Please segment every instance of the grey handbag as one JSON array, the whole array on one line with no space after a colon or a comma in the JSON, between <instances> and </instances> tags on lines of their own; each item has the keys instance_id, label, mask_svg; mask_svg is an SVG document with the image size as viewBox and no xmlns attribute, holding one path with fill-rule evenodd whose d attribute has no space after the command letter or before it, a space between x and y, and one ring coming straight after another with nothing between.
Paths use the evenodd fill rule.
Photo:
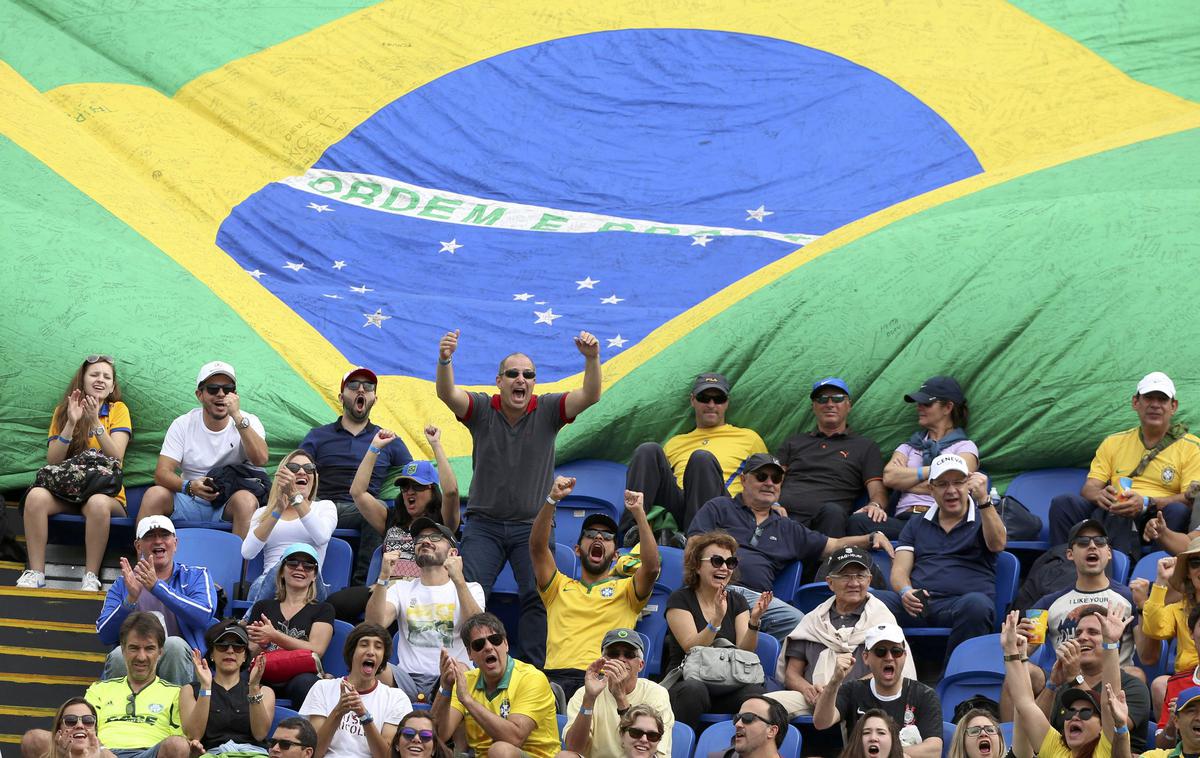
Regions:
<instances>
[{"instance_id":1,"label":"grey handbag","mask_svg":"<svg viewBox=\"0 0 1200 758\"><path fill-rule=\"evenodd\" d=\"M711 646L695 646L687 653L681 666L666 675L661 683L665 687L669 687L680 679L704 682L712 694L719 695L735 691L746 685L763 684L765 680L765 673L761 662L756 652L742 650L725 638L716 638Z\"/></svg>"}]
</instances>

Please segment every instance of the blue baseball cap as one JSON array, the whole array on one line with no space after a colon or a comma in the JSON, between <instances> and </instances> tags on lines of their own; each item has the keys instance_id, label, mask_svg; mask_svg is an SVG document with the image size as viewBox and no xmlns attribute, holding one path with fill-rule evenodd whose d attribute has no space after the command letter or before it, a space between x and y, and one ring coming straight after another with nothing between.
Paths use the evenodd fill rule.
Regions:
<instances>
[{"instance_id":1,"label":"blue baseball cap","mask_svg":"<svg viewBox=\"0 0 1200 758\"><path fill-rule=\"evenodd\" d=\"M810 398L815 398L819 390L824 387L834 387L844 392L848 395L851 393L847 383L842 379L838 377L827 377L813 383Z\"/></svg>"},{"instance_id":2,"label":"blue baseball cap","mask_svg":"<svg viewBox=\"0 0 1200 758\"><path fill-rule=\"evenodd\" d=\"M1174 709L1174 713L1179 713L1186 707L1200 698L1200 686L1193 686L1182 691L1177 697Z\"/></svg>"},{"instance_id":3,"label":"blue baseball cap","mask_svg":"<svg viewBox=\"0 0 1200 758\"><path fill-rule=\"evenodd\" d=\"M283 561L295 555L303 554L308 556L320 564L320 559L317 551L313 546L306 543L294 543L285 549L282 559Z\"/></svg>"},{"instance_id":4,"label":"blue baseball cap","mask_svg":"<svg viewBox=\"0 0 1200 758\"><path fill-rule=\"evenodd\" d=\"M422 485L440 485L440 480L436 469L430 461L423 460L406 463L395 481L398 486L403 479L408 479Z\"/></svg>"}]
</instances>

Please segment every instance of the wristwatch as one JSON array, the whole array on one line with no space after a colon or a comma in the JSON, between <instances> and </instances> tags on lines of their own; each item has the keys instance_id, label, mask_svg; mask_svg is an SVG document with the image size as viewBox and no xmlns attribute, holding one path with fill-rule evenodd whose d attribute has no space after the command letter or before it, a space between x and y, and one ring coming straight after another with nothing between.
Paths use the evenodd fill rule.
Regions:
<instances>
[{"instance_id":1,"label":"wristwatch","mask_svg":"<svg viewBox=\"0 0 1200 758\"><path fill-rule=\"evenodd\" d=\"M242 419L236 424L239 429L245 429L250 427L250 421L247 416L243 415Z\"/></svg>"},{"instance_id":2,"label":"wristwatch","mask_svg":"<svg viewBox=\"0 0 1200 758\"><path fill-rule=\"evenodd\" d=\"M304 497L301 493L297 493L292 496L289 502L291 506L295 507L304 501Z\"/></svg>"},{"instance_id":3,"label":"wristwatch","mask_svg":"<svg viewBox=\"0 0 1200 758\"><path fill-rule=\"evenodd\" d=\"M98 425L90 430L89 436L99 438L103 436L105 429L104 425Z\"/></svg>"}]
</instances>

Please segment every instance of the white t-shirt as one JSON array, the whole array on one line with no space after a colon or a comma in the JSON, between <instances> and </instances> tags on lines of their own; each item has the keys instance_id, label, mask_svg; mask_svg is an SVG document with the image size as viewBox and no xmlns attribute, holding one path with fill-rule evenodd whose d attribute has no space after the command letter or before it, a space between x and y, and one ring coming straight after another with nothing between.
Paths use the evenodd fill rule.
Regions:
<instances>
[{"instance_id":1,"label":"white t-shirt","mask_svg":"<svg viewBox=\"0 0 1200 758\"><path fill-rule=\"evenodd\" d=\"M412 710L411 702L402 690L378 683L371 692L360 695L363 705L373 717L376 728L382 732L384 724L398 724L401 719ZM371 754L364 730L355 713L349 711L343 718L332 738L325 758L370 758ZM336 706L341 696L342 678L317 681L311 688L300 709L301 716L328 716Z\"/></svg>"},{"instance_id":2,"label":"white t-shirt","mask_svg":"<svg viewBox=\"0 0 1200 758\"><path fill-rule=\"evenodd\" d=\"M469 663L466 649L459 634L461 618L457 592L452 581L435 586L421 584L419 579L397 581L387 591L387 601L396 608L399 633L396 638L397 667L410 673L439 674L440 649L444 647L458 660ZM481 609L485 604L484 594L480 583L468 582L469 591Z\"/></svg>"},{"instance_id":3,"label":"white t-shirt","mask_svg":"<svg viewBox=\"0 0 1200 758\"><path fill-rule=\"evenodd\" d=\"M202 479L209 471L218 466L246 462L246 457L236 425L231 418L227 418L225 428L216 432L210 430L203 424L203 409L196 408L174 420L167 431L160 454L180 462L183 480ZM254 414L242 413L250 421L250 427L265 440L266 434L261 422Z\"/></svg>"},{"instance_id":4,"label":"white t-shirt","mask_svg":"<svg viewBox=\"0 0 1200 758\"><path fill-rule=\"evenodd\" d=\"M255 536L255 530L272 511L272 506L262 507L256 510L252 517L250 528L242 547L242 557L249 561L263 551L263 565L266 570L277 564L286 548L295 543L304 543L314 546L318 553L318 563L323 566L327 548L338 520L336 505L327 499L311 502L309 513L300 519L278 520L264 543Z\"/></svg>"}]
</instances>

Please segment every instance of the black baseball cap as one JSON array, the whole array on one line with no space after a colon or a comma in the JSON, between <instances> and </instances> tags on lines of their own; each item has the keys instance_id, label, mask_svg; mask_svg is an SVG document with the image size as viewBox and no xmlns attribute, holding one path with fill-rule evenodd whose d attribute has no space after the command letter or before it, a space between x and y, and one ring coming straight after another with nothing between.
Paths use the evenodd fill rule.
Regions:
<instances>
[{"instance_id":1,"label":"black baseball cap","mask_svg":"<svg viewBox=\"0 0 1200 758\"><path fill-rule=\"evenodd\" d=\"M767 466L773 466L777 468L782 472L787 471L777 457L767 453L760 453L749 456L744 462L742 468L743 472L748 474Z\"/></svg>"},{"instance_id":2,"label":"black baseball cap","mask_svg":"<svg viewBox=\"0 0 1200 758\"><path fill-rule=\"evenodd\" d=\"M927 404L937 400L947 400L959 404L965 402L965 397L960 385L953 377L945 376L935 376L925 380L917 391L904 396L905 402Z\"/></svg>"},{"instance_id":3,"label":"black baseball cap","mask_svg":"<svg viewBox=\"0 0 1200 758\"><path fill-rule=\"evenodd\" d=\"M729 394L730 388L729 382L722 374L716 373L705 373L697 376L692 389L692 395L695 396L708 389L716 389L727 395Z\"/></svg>"},{"instance_id":4,"label":"black baseball cap","mask_svg":"<svg viewBox=\"0 0 1200 758\"><path fill-rule=\"evenodd\" d=\"M583 531L596 525L601 525L605 527L607 531L611 532L615 535L618 530L618 524L607 514L597 512L589 515L585 518L581 527L579 541L582 542L583 538Z\"/></svg>"},{"instance_id":5,"label":"black baseball cap","mask_svg":"<svg viewBox=\"0 0 1200 758\"><path fill-rule=\"evenodd\" d=\"M868 552L860 548L852 546L845 546L829 556L826 560L826 574L833 574L838 572L847 565L860 564L869 571L873 568L873 561Z\"/></svg>"},{"instance_id":6,"label":"black baseball cap","mask_svg":"<svg viewBox=\"0 0 1200 758\"><path fill-rule=\"evenodd\" d=\"M446 538L452 547L457 547L457 542L453 532L446 526L428 517L420 517L413 522L410 527L409 532L412 537L416 539L420 533L431 528L436 530Z\"/></svg>"}]
</instances>

